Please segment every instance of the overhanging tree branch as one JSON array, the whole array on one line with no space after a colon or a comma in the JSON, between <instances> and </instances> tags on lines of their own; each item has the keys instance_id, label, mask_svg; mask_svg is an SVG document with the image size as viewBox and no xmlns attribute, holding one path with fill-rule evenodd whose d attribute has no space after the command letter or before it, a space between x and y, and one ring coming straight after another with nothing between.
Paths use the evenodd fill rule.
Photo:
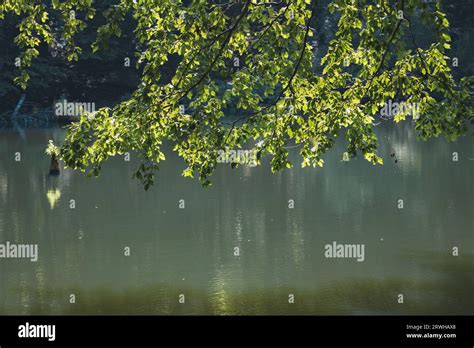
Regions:
<instances>
[{"instance_id":1,"label":"overhanging tree branch","mask_svg":"<svg viewBox=\"0 0 474 348\"><path fill-rule=\"evenodd\" d=\"M187 94L202 83L202 82L208 75L212 70L214 66L217 62L230 40L234 32L242 20L248 12L250 4L251 4L251 0L247 0L245 4L241 14L236 21L229 31L227 36L221 45L219 50L214 58L202 76L197 81L184 91L177 101L178 102L185 98Z\"/></svg>"}]
</instances>

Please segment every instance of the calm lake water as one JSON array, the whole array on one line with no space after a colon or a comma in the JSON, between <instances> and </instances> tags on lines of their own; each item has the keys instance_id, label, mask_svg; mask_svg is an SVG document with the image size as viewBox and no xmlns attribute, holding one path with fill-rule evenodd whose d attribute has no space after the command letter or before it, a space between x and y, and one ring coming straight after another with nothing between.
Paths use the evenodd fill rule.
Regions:
<instances>
[{"instance_id":1,"label":"calm lake water","mask_svg":"<svg viewBox=\"0 0 474 348\"><path fill-rule=\"evenodd\" d=\"M130 163L116 157L105 166L99 179L85 177L82 173L66 170L58 177L48 177L49 159L43 152L49 139L61 140L65 132L57 128L24 131L23 135L12 129L0 129L0 242L35 243L39 246L39 260L0 259L0 314L474 314L474 139L467 136L454 143L439 139L421 142L408 123L398 126L383 124L376 127L385 164L376 168L361 158L348 162L340 161L345 146L341 142L327 154L325 168L303 169L299 167L272 175L267 164L257 168L220 166L214 176L212 188L202 188L197 181L180 177L184 162L170 152L158 175L156 184L147 192L131 177L137 163L133 155ZM365 244L365 260L324 258L325 245L333 242ZM398 164L388 155L393 147L398 159ZM459 154L459 162L452 161L453 151ZM21 162L15 162L15 152L21 153ZM75 199L76 209L70 209L70 199ZM240 256L234 256L234 247L240 247ZM453 247L459 247L459 256L453 256ZM75 294L76 303L70 304L70 294ZM297 149L291 149L292 158L297 159ZM398 209L398 199L403 199L403 209ZM398 303L398 294L403 294L404 303ZM288 208L289 200L294 200L294 209ZM185 295L185 303L179 303L180 294ZM185 209L178 208L181 198L185 204ZM123 255L126 247L130 248L130 256ZM289 303L289 294L294 294L294 303Z\"/></svg>"}]
</instances>

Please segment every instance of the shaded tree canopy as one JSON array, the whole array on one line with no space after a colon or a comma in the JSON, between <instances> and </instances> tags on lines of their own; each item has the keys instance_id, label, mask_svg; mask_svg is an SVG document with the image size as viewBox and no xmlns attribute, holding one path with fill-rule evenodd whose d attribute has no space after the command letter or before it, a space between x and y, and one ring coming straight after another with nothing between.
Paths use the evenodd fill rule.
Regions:
<instances>
[{"instance_id":1,"label":"shaded tree canopy","mask_svg":"<svg viewBox=\"0 0 474 348\"><path fill-rule=\"evenodd\" d=\"M68 60L69 49L62 35L64 23L60 12L51 11L51 5L49 1L43 1L49 13L47 21L52 38L52 44L48 45L43 42L36 47L38 56L30 66L25 66L30 78L28 82L27 101L39 108L50 108L58 98L62 97L72 100L94 100L97 105L108 105L108 102L118 100L117 96L127 95L139 82L139 70L123 66L124 56L133 59L134 41L132 29L134 20L129 16L122 22L123 33L109 42L109 45L98 54L92 52L91 46L97 35L97 28L105 23L105 17L101 14L115 2L111 0L102 0L93 7L97 15L88 21L85 29L76 33L74 39L76 43L82 50L78 60ZM5 17L0 22L0 45L2 49L0 56L0 98L5 109L13 109L23 91L14 82L14 78L18 73L18 59L23 49L14 44L19 31L17 26L27 14L23 12L19 17L12 12L5 12Z\"/></svg>"},{"instance_id":2,"label":"shaded tree canopy","mask_svg":"<svg viewBox=\"0 0 474 348\"><path fill-rule=\"evenodd\" d=\"M70 125L65 139L59 150L59 156L68 166L98 175L102 164L111 156L137 150L142 160L135 175L148 189L161 162L164 158L162 143L169 140L188 166L183 175L198 176L203 184L209 184L209 177L215 169L218 149L250 147L257 151L259 161L264 155L270 155L272 172L291 167L286 146L290 144L300 145L301 166L323 166L323 156L339 135L346 138L350 158L360 152L372 164L383 163L378 153L373 121L388 100L399 100L419 107L419 116L414 120L416 129L422 138L443 135L452 140L465 133L474 121L472 102L473 79L469 77L454 79L449 54L451 42L450 26L440 1L406 0L290 0L286 1L244 0L236 1L122 0L105 11L106 22L100 26L92 46L95 52L121 34L121 23L128 15L133 18L137 60L141 80L130 98L113 107L82 115L80 120ZM39 46L43 43L53 46L57 44L50 20L53 16L61 22L60 39L69 60L77 60L83 49L73 39L96 14L93 0L40 1L24 0L5 0L0 6L0 19L7 13L19 15L19 34L14 41L22 50L22 69L15 82L25 88L29 79L28 69L39 54ZM415 33L420 21L431 34L420 43ZM397 123L408 116L406 110L394 116ZM334 18L336 24L328 30L325 18ZM230 121L226 116L231 108L235 116ZM327 44L320 44L322 31Z\"/></svg>"}]
</instances>

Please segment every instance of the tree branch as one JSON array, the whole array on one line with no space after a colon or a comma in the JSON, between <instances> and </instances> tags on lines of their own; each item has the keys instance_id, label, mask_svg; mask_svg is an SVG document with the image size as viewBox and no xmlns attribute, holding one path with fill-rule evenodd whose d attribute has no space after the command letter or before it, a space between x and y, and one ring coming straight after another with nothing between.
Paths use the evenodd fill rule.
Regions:
<instances>
[{"instance_id":1,"label":"tree branch","mask_svg":"<svg viewBox=\"0 0 474 348\"><path fill-rule=\"evenodd\" d=\"M221 56L223 52L230 40L235 30L239 24L248 12L250 4L251 4L251 0L247 0L245 4L241 14L237 19L234 24L230 29L226 38L221 45L221 47L205 72L197 81L188 88L185 91L178 99L177 102L181 101L191 91L202 83L202 82L208 75L212 70L214 66L218 60Z\"/></svg>"}]
</instances>

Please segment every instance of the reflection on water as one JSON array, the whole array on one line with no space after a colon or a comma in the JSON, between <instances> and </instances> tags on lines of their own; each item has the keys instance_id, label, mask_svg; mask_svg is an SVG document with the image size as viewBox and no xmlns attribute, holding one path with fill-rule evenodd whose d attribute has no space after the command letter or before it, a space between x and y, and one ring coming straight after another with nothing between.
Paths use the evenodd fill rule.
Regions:
<instances>
[{"instance_id":1,"label":"reflection on water","mask_svg":"<svg viewBox=\"0 0 474 348\"><path fill-rule=\"evenodd\" d=\"M136 182L130 179L138 162L116 158L106 165L99 179L87 178L80 173L64 170L59 177L48 177L49 160L43 152L49 138L60 139L64 135L59 129L30 130L23 139L13 130L0 131L0 244L9 241L39 244L39 259L36 264L26 260L0 259L0 314L372 314L474 314L474 232L474 187L472 183L474 164L474 142L468 136L448 145L443 139L419 142L408 124L397 127L389 125L376 127L386 165L374 167L362 159L342 163L343 144L339 144L327 155L324 169L294 169L271 175L268 166L232 169L223 165L213 177L214 187L203 189L197 182L180 177L180 171L186 166L171 153L159 172L157 185L147 192ZM357 262L353 259L325 259L323 245L334 242L365 244L365 262ZM393 148L399 160L397 164L388 156ZM459 162L452 162L452 152L459 152ZM459 247L459 257L452 256L452 247ZM403 199L405 209L397 209L398 199ZM398 294L404 294L404 304L397 303ZM180 294L185 294L185 304L177 302ZM295 303L288 303L288 294L294 294ZM21 162L15 162L15 152L21 153ZM71 293L76 296L76 304L69 303ZM185 209L179 209L180 199L185 199ZM289 200L294 200L295 209L288 209ZM124 256L125 247L130 247L130 256ZM240 255L234 256L234 247L239 247Z\"/></svg>"},{"instance_id":2,"label":"reflection on water","mask_svg":"<svg viewBox=\"0 0 474 348\"><path fill-rule=\"evenodd\" d=\"M57 188L53 189L48 190L47 195L46 193L51 209L53 209L54 208L56 204L59 200L61 196L61 193L59 189Z\"/></svg>"}]
</instances>

